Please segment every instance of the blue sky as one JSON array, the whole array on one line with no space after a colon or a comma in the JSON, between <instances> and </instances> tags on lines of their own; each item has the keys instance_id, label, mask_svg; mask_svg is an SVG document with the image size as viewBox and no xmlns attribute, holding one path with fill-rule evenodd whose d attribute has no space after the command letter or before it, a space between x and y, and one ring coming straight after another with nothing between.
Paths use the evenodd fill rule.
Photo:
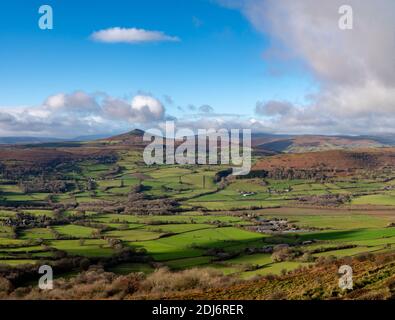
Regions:
<instances>
[{"instance_id":1,"label":"blue sky","mask_svg":"<svg viewBox=\"0 0 395 320\"><path fill-rule=\"evenodd\" d=\"M268 63L262 57L269 40L264 34L258 33L250 23L239 11L230 9L208 0L189 0L79 1L46 1L54 9L54 30L40 30L37 25L39 15L37 11L42 1L26 1L16 0L3 3L0 24L2 47L0 54L0 68L2 75L0 79L0 106L38 105L50 95L60 92L71 92L75 90L90 92L102 91L117 97L128 97L140 91L152 94L161 100L165 94L173 98L174 104L166 107L169 113L177 115L177 106L210 104L218 113L253 114L257 100L280 99L302 102L305 94L311 91L312 82L301 70L275 76L268 72ZM110 44L91 41L89 37L92 32L117 26L127 28L131 27L160 31L180 38L181 42L170 42L135 44Z\"/></svg>"}]
</instances>

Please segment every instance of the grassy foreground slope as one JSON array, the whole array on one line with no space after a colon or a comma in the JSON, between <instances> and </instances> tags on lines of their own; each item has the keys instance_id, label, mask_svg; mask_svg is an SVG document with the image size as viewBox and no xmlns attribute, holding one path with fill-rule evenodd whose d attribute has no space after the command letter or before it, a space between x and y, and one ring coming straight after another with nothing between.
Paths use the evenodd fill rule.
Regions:
<instances>
[{"instance_id":1,"label":"grassy foreground slope","mask_svg":"<svg viewBox=\"0 0 395 320\"><path fill-rule=\"evenodd\" d=\"M364 299L368 300L385 299L395 299L395 255L391 254L386 255L368 256L359 256L359 258L338 260L337 262L324 261L320 264L309 268L300 268L281 276L271 276L221 288L217 288L209 290L192 290L188 292L164 294L153 296L169 299L197 299L202 300L206 299L223 300L230 299L235 300L298 299L296 300L326 299ZM338 268L344 264L348 264L352 266L353 270L353 290L340 290L338 284L339 279Z\"/></svg>"}]
</instances>

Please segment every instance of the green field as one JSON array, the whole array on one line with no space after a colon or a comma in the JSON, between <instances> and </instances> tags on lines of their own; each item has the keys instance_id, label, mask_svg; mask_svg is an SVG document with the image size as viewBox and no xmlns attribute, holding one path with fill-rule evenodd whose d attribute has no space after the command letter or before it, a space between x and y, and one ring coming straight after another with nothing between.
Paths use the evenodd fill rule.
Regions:
<instances>
[{"instance_id":1,"label":"green field","mask_svg":"<svg viewBox=\"0 0 395 320\"><path fill-rule=\"evenodd\" d=\"M88 238L92 236L92 232L96 231L95 230L95 229L83 226L75 225L68 225L64 226L60 226L54 227L52 228L57 231L59 234L72 237L81 238Z\"/></svg>"},{"instance_id":2,"label":"green field","mask_svg":"<svg viewBox=\"0 0 395 320\"><path fill-rule=\"evenodd\" d=\"M395 206L395 194L376 194L372 195L368 195L360 197L353 199L352 203L356 205L380 205L391 206Z\"/></svg>"}]
</instances>

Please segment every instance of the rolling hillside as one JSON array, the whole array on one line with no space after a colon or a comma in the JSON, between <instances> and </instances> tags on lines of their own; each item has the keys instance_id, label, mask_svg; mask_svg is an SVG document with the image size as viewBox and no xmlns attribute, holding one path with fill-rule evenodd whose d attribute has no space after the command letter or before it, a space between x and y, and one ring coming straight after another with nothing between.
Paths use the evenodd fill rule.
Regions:
<instances>
[{"instance_id":1,"label":"rolling hillside","mask_svg":"<svg viewBox=\"0 0 395 320\"><path fill-rule=\"evenodd\" d=\"M280 168L289 169L310 169L340 170L345 171L359 169L376 169L395 166L395 148L380 149L340 150L336 150L317 152L300 153L276 155L277 156L263 158L258 161L254 167L254 170L272 170Z\"/></svg>"},{"instance_id":2,"label":"rolling hillside","mask_svg":"<svg viewBox=\"0 0 395 320\"><path fill-rule=\"evenodd\" d=\"M272 150L270 151L289 153L300 153L316 151L339 150L343 149L350 150L364 148L378 148L392 145L391 140L389 139L385 140L385 144L381 139L372 137L368 138L367 137L335 136L321 136L317 135L297 136L288 136L260 135L258 134L253 136L253 145L257 150L261 149Z\"/></svg>"}]
</instances>

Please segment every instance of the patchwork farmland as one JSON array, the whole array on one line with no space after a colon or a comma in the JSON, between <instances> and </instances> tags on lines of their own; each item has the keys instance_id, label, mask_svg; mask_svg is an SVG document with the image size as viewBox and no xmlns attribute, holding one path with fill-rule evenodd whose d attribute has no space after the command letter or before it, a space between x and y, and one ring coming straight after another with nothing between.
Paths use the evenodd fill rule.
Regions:
<instances>
[{"instance_id":1,"label":"patchwork farmland","mask_svg":"<svg viewBox=\"0 0 395 320\"><path fill-rule=\"evenodd\" d=\"M395 244L395 168L391 162L395 151L391 149L365 151L328 151L303 154L280 154L272 156L254 156L254 169L249 176L240 178L219 175L226 167L203 165L145 165L142 161L141 133L134 132L109 139L71 145L2 147L0 154L0 254L1 274L16 286L29 286L29 276L36 267L47 263L54 266L56 278L68 277L84 272L94 265L100 265L104 271L119 275L140 273L146 277L166 268L171 272L185 272L190 269L205 270L211 269L238 282L260 277L279 276L305 268L312 268L326 261L394 253ZM8 276L13 272L22 274L14 280Z\"/></svg>"}]
</instances>

